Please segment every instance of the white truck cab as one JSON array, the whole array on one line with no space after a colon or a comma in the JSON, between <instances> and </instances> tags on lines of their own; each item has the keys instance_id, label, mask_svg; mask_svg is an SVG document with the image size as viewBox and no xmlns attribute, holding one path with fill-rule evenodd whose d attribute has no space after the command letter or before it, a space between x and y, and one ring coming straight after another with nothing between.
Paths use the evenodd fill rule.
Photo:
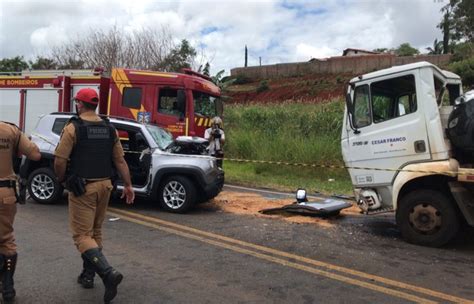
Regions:
<instances>
[{"instance_id":1,"label":"white truck cab","mask_svg":"<svg viewBox=\"0 0 474 304\"><path fill-rule=\"evenodd\" d=\"M470 175L474 179L474 172L468 159L458 157L445 133L449 116L463 92L461 80L458 75L441 69L427 62L420 62L390 68L366 74L352 79L349 84L346 97L346 108L341 139L342 152L345 164L349 171L359 207L366 213L395 210L397 222L403 237L409 242L431 246L440 246L446 243L456 235L462 217L471 225L474 225L474 206L472 202Z\"/></svg>"}]
</instances>

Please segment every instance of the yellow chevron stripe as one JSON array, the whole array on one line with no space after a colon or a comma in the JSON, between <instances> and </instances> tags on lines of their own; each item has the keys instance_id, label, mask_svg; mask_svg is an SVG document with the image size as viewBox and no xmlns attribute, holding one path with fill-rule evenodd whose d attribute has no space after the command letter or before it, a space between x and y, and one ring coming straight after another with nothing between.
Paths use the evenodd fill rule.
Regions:
<instances>
[{"instance_id":1,"label":"yellow chevron stripe","mask_svg":"<svg viewBox=\"0 0 474 304\"><path fill-rule=\"evenodd\" d=\"M132 85L123 69L113 69L112 72L112 78L117 85L121 94L122 94L123 97L123 91L125 87L129 88L133 86ZM146 110L143 105L142 103L140 109L129 109L133 116L136 121L137 119L138 112L142 112Z\"/></svg>"}]
</instances>

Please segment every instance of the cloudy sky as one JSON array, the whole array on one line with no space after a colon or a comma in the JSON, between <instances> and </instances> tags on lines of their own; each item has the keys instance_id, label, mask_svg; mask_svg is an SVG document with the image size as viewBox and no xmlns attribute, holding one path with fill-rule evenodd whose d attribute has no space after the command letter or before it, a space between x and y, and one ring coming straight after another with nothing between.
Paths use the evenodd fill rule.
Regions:
<instances>
[{"instance_id":1,"label":"cloudy sky","mask_svg":"<svg viewBox=\"0 0 474 304\"><path fill-rule=\"evenodd\" d=\"M260 56L263 64L286 62L305 61L310 59L341 55L344 48L358 48L371 50L375 48L391 48L407 42L424 52L426 47L432 45L435 38L442 38L441 31L435 27L441 19L440 9L448 0L283 0L216 0L206 1L190 0L186 1L120 0L0 0L0 58L22 55L29 59L39 55L47 55L49 49L87 32L92 28L106 29L115 25L126 31L140 30L145 27L168 28L177 40L188 39L196 48L201 48L210 59L213 74L222 69L229 70L244 64L244 45L249 47L249 65L258 65Z\"/></svg>"}]
</instances>

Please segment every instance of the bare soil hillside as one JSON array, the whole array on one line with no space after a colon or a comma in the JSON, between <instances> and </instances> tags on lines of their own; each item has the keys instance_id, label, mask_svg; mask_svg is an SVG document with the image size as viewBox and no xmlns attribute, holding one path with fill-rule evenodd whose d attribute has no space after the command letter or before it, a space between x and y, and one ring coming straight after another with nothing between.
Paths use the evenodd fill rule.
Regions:
<instances>
[{"instance_id":1,"label":"bare soil hillside","mask_svg":"<svg viewBox=\"0 0 474 304\"><path fill-rule=\"evenodd\" d=\"M241 104L252 103L259 103L300 102L316 103L322 101L343 97L345 85L353 76L348 74L331 75L325 74L314 74L312 75L298 76L285 78L254 80L247 80L242 84L234 84L229 86L225 94L229 97L228 102Z\"/></svg>"}]
</instances>

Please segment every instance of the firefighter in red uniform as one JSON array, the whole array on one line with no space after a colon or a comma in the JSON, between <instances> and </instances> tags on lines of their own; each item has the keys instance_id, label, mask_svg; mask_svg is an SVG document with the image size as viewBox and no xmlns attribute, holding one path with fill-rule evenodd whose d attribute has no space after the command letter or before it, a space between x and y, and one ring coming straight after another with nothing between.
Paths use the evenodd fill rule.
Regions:
<instances>
[{"instance_id":1,"label":"firefighter in red uniform","mask_svg":"<svg viewBox=\"0 0 474 304\"><path fill-rule=\"evenodd\" d=\"M14 283L13 276L15 271L17 260L17 256L15 240L13 232L13 224L16 211L16 204L18 201L18 196L16 187L17 179L14 170L13 160L23 154L28 158L35 161L40 160L41 155L37 146L33 143L14 125L8 123L0 122L0 280L2 284L2 294L4 303L9 303L13 302L16 294L14 287Z\"/></svg>"},{"instance_id":2,"label":"firefighter in red uniform","mask_svg":"<svg viewBox=\"0 0 474 304\"><path fill-rule=\"evenodd\" d=\"M115 129L109 122L96 115L95 110L99 101L96 91L89 88L80 89L75 98L78 117L73 117L63 130L60 141L56 149L54 168L59 181L65 183L69 193L69 220L74 242L83 259L83 270L77 281L85 288L93 288L95 272L102 278L105 287L104 302L108 303L117 295L117 286L121 283L123 276L109 264L102 251L102 225L104 220L112 188L111 178L114 165L120 175L124 183L122 198L126 197L127 204L133 203L134 195L128 167L124 157L124 153ZM69 169L66 180L66 171L69 160Z\"/></svg>"}]
</instances>

